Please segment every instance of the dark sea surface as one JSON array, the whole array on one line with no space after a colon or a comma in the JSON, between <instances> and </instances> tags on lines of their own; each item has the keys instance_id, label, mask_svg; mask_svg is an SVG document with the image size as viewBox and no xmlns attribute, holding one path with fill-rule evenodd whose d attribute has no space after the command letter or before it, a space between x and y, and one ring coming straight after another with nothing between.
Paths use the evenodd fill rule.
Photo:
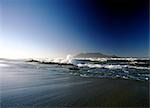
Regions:
<instances>
[{"instance_id":1,"label":"dark sea surface","mask_svg":"<svg viewBox=\"0 0 150 108\"><path fill-rule=\"evenodd\" d=\"M79 70L75 70L71 69L66 66L62 66L54 64L43 64L26 62L19 60L8 60L2 59L0 62L0 96L1 108L29 108L64 107L149 107L149 69L133 69L135 68L130 69L126 67L120 68L118 67L112 70L112 65L106 69L106 66L101 68L96 68L94 67L90 68L84 65L86 67L83 67L83 63L78 66L80 66Z\"/></svg>"}]
</instances>

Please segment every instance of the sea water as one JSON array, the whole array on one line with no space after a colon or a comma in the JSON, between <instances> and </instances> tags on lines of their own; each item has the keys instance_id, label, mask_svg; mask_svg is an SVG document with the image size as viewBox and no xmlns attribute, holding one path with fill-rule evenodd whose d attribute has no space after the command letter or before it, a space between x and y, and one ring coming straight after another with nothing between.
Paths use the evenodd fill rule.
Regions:
<instances>
[{"instance_id":1,"label":"sea water","mask_svg":"<svg viewBox=\"0 0 150 108\"><path fill-rule=\"evenodd\" d=\"M108 106L114 104L121 105L125 104L124 102L128 101L130 98L134 98L138 101L145 99L145 101L138 103L135 101L129 101L130 105L147 105L148 101L147 99L148 87L146 82L148 82L150 73L149 70L149 66L137 66L131 65L127 62L114 60L115 61L103 60L73 59L69 62L74 65L68 65L46 64L30 62L26 62L25 60L18 60L0 59L0 87L1 107L32 107L39 106L37 107L49 106L47 107L54 106L84 106L93 105L91 106L98 105L103 105ZM123 94L118 95L119 102L116 100L109 98L116 94L117 89L119 94L120 92ZM136 93L137 97L125 95L131 92L131 94ZM144 60L141 65L148 62ZM130 92L129 89L125 90L130 87ZM103 100L106 98L107 96L107 100ZM112 100L115 103L112 104ZM122 96L127 98L122 98ZM103 80L96 80L101 79ZM95 95L97 98L96 100Z\"/></svg>"}]
</instances>

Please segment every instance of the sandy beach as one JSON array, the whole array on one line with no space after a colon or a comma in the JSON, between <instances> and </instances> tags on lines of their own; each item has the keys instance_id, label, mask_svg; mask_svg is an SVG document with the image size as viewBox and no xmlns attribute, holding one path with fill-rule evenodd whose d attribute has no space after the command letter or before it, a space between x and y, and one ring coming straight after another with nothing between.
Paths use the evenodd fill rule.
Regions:
<instances>
[{"instance_id":1,"label":"sandy beach","mask_svg":"<svg viewBox=\"0 0 150 108\"><path fill-rule=\"evenodd\" d=\"M8 64L7 63L8 67L2 67L0 72L2 76L1 87L1 107L4 108L13 107L18 108L23 107L21 108L44 107L148 107L149 103L149 87L148 81L139 81L119 79L95 78L76 76L70 74L64 69L56 68L53 66L38 64L28 64L22 63L16 64L12 64Z\"/></svg>"}]
</instances>

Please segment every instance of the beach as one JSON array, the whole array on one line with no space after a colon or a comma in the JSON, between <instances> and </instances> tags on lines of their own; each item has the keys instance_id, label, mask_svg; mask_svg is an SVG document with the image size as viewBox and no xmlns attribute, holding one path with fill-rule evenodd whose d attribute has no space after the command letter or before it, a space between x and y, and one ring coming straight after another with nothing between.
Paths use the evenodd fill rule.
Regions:
<instances>
[{"instance_id":1,"label":"beach","mask_svg":"<svg viewBox=\"0 0 150 108\"><path fill-rule=\"evenodd\" d=\"M66 68L58 67L54 65L39 64L35 63L16 62L12 62L4 61L5 66L1 67L0 71L1 75L1 81L0 85L1 91L1 108L8 108L12 107L19 108L31 108L62 107L149 107L149 81L139 81L127 79L117 79L101 78L85 77L77 76L70 74Z\"/></svg>"}]
</instances>

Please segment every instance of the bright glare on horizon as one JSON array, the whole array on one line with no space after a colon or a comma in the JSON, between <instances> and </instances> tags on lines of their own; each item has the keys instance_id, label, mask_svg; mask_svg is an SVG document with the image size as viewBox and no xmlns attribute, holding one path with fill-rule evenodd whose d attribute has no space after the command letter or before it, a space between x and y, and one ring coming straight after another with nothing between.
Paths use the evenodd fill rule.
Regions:
<instances>
[{"instance_id":1,"label":"bright glare on horizon","mask_svg":"<svg viewBox=\"0 0 150 108\"><path fill-rule=\"evenodd\" d=\"M87 4L90 2L83 2L79 0L72 0L63 2L63 0L57 0L59 1L51 0L0 0L0 58L46 58L65 57L69 54L74 55L84 52L99 52L111 55L127 56L148 57L149 40L148 23L149 18L148 11L148 3L142 1L132 2L126 1L128 2L118 0L119 5L115 4L111 4L111 2L103 0L97 5L96 1L90 0L93 5Z\"/></svg>"}]
</instances>

